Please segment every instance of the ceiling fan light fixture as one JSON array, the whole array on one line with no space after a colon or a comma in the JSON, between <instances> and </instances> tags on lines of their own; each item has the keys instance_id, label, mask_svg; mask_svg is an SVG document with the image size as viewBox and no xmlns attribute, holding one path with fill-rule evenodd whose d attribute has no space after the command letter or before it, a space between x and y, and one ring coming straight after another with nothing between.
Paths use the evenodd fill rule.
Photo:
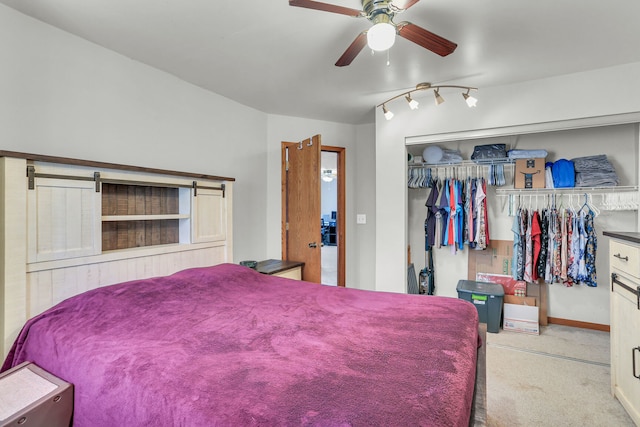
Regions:
<instances>
[{"instance_id":1,"label":"ceiling fan light fixture","mask_svg":"<svg viewBox=\"0 0 640 427\"><path fill-rule=\"evenodd\" d=\"M444 98L440 95L438 89L434 89L435 104L438 105L443 104L441 103L445 102Z\"/></svg>"},{"instance_id":2,"label":"ceiling fan light fixture","mask_svg":"<svg viewBox=\"0 0 640 427\"><path fill-rule=\"evenodd\" d=\"M413 110L417 109L419 105L419 102L413 99L410 95L411 94L407 94L405 98L409 104L409 107Z\"/></svg>"},{"instance_id":3,"label":"ceiling fan light fixture","mask_svg":"<svg viewBox=\"0 0 640 427\"><path fill-rule=\"evenodd\" d=\"M384 115L386 119L386 120L390 120L393 118L394 114L386 108L386 105L384 105L382 106Z\"/></svg>"},{"instance_id":4,"label":"ceiling fan light fixture","mask_svg":"<svg viewBox=\"0 0 640 427\"><path fill-rule=\"evenodd\" d=\"M334 179L335 175L333 170L329 169L324 169L321 175L321 179L325 182L332 182Z\"/></svg>"},{"instance_id":5,"label":"ceiling fan light fixture","mask_svg":"<svg viewBox=\"0 0 640 427\"><path fill-rule=\"evenodd\" d=\"M469 94L469 90L467 90L467 92L462 94L469 108L475 107L477 103L477 99Z\"/></svg>"},{"instance_id":6,"label":"ceiling fan light fixture","mask_svg":"<svg viewBox=\"0 0 640 427\"><path fill-rule=\"evenodd\" d=\"M370 49L377 51L385 51L392 47L395 41L396 29L393 25L387 22L379 22L372 26L367 33L367 43Z\"/></svg>"}]
</instances>

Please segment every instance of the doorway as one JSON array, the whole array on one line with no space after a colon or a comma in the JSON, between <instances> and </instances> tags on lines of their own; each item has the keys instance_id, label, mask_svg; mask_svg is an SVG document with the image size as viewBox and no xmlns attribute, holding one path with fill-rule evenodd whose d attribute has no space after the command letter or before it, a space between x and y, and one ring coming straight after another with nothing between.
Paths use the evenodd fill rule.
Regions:
<instances>
[{"instance_id":1,"label":"doorway","mask_svg":"<svg viewBox=\"0 0 640 427\"><path fill-rule=\"evenodd\" d=\"M298 142L282 142L282 260L304 261L303 280L322 283L326 280L330 285L345 286L345 165L345 148L321 145L320 134L306 140ZM332 191L327 192L324 218L321 201L322 183L331 183ZM322 153L327 158L328 164L322 167ZM323 257L327 274L322 278ZM324 248L327 255L321 256Z\"/></svg>"},{"instance_id":2,"label":"doorway","mask_svg":"<svg viewBox=\"0 0 640 427\"><path fill-rule=\"evenodd\" d=\"M322 236L321 255L321 283L329 285L337 285L338 281L338 258L337 253L338 249L337 232L338 192L337 167L337 163L338 153L329 151L321 151L321 232Z\"/></svg>"},{"instance_id":3,"label":"doorway","mask_svg":"<svg viewBox=\"0 0 640 427\"><path fill-rule=\"evenodd\" d=\"M329 285L345 286L345 225L346 221L345 204L345 147L321 146L321 222L323 239L321 265L322 283Z\"/></svg>"}]
</instances>

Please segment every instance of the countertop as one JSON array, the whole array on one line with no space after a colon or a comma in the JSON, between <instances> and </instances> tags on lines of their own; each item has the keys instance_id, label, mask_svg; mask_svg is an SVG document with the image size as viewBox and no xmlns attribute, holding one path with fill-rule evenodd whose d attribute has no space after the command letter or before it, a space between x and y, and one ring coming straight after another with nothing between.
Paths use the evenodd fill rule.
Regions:
<instances>
[{"instance_id":1,"label":"countertop","mask_svg":"<svg viewBox=\"0 0 640 427\"><path fill-rule=\"evenodd\" d=\"M633 243L640 244L640 232L626 232L608 231L604 231L602 235L610 237Z\"/></svg>"},{"instance_id":2,"label":"countertop","mask_svg":"<svg viewBox=\"0 0 640 427\"><path fill-rule=\"evenodd\" d=\"M271 275L283 271L297 267L304 266L304 262L290 261L284 260L268 259L270 260L261 261L257 263L256 270L261 273Z\"/></svg>"}]
</instances>

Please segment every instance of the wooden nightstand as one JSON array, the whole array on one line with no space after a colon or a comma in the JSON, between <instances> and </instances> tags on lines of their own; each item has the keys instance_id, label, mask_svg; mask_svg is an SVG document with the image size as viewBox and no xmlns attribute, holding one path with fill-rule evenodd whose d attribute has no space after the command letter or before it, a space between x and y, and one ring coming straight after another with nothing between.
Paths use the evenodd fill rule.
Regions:
<instances>
[{"instance_id":1,"label":"wooden nightstand","mask_svg":"<svg viewBox=\"0 0 640 427\"><path fill-rule=\"evenodd\" d=\"M302 270L304 263L302 262L271 259L258 262L256 269L259 272L263 274L278 276L297 280L301 280L302 276Z\"/></svg>"},{"instance_id":2,"label":"wooden nightstand","mask_svg":"<svg viewBox=\"0 0 640 427\"><path fill-rule=\"evenodd\" d=\"M65 382L28 361L0 374L0 425L5 426L14 425L37 426L66 427L70 426L73 409L73 385Z\"/></svg>"}]
</instances>

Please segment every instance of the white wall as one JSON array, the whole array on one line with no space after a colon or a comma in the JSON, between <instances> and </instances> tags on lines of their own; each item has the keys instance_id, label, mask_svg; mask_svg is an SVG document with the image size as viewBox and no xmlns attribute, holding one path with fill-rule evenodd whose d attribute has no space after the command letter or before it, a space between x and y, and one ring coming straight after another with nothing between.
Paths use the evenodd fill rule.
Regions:
<instances>
[{"instance_id":1,"label":"white wall","mask_svg":"<svg viewBox=\"0 0 640 427\"><path fill-rule=\"evenodd\" d=\"M396 115L392 121L386 121L379 110L376 114L376 160L378 172L376 176L377 223L376 232L376 289L403 292L406 287L406 249L408 241L407 197L406 184L406 144L469 139L497 135L508 135L591 126L597 124L623 123L638 120L640 108L640 88L634 83L640 69L640 62L611 68L498 87L483 88L477 93L478 107L469 110L463 102L459 92L440 92L448 101L437 108L425 102L418 111L410 111L403 103L390 105ZM601 323L608 323L604 316L583 312L571 314L574 320ZM603 100L598 92L588 89L601 86L605 81L607 88L607 97ZM449 266L456 271L466 271L466 263ZM637 176L637 163L630 175ZM574 147L580 141L569 141ZM639 157L634 153L634 161Z\"/></svg>"},{"instance_id":2,"label":"white wall","mask_svg":"<svg viewBox=\"0 0 640 427\"><path fill-rule=\"evenodd\" d=\"M266 167L265 163L267 118L265 114L189 84L170 75L134 61L40 22L0 5L0 49L3 53L3 65L0 69L0 149L225 176L236 178L234 198L234 260L263 258L266 253L266 220L260 208L266 205Z\"/></svg>"}]
</instances>

